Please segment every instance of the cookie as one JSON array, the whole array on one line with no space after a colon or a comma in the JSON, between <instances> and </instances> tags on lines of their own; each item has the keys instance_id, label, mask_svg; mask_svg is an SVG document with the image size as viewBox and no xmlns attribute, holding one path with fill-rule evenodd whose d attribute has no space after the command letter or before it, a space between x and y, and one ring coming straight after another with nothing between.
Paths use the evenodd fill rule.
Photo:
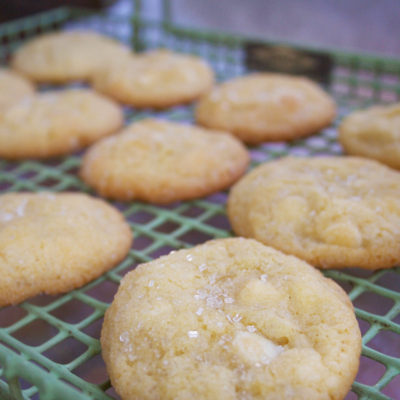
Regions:
<instances>
[{"instance_id":1,"label":"cookie","mask_svg":"<svg viewBox=\"0 0 400 400\"><path fill-rule=\"evenodd\" d=\"M10 70L4 68L0 68L0 112L1 112L10 106L20 101L25 98L30 96L34 94L35 89L31 82L26 79L18 74Z\"/></svg>"},{"instance_id":2,"label":"cookie","mask_svg":"<svg viewBox=\"0 0 400 400\"><path fill-rule=\"evenodd\" d=\"M400 169L400 103L390 105L371 107L365 110L357 111L346 117L342 122L339 128L339 140L343 147L346 153L359 156L375 159L396 169Z\"/></svg>"},{"instance_id":3,"label":"cookie","mask_svg":"<svg viewBox=\"0 0 400 400\"><path fill-rule=\"evenodd\" d=\"M13 56L11 64L13 68L22 74L37 82L60 83L76 80L88 80L97 67L120 58L126 57L129 53L129 48L114 40L106 36L94 32L86 31L70 31L45 34L35 38L20 47Z\"/></svg>"},{"instance_id":4,"label":"cookie","mask_svg":"<svg viewBox=\"0 0 400 400\"><path fill-rule=\"evenodd\" d=\"M244 173L249 161L248 152L238 140L227 133L216 131L210 131L189 125L153 119L147 119L132 124L120 133L97 143L88 150L84 157L80 174L85 181L103 196L126 201L136 199L159 204L202 197L228 187Z\"/></svg>"},{"instance_id":5,"label":"cookie","mask_svg":"<svg viewBox=\"0 0 400 400\"><path fill-rule=\"evenodd\" d=\"M90 197L84 194L72 193L53 194L49 193L11 193L0 196L0 275L0 306L18 303L28 298L42 293L51 294L63 293L83 285L97 277L117 264L128 254L132 241L131 229L118 210L101 200Z\"/></svg>"},{"instance_id":6,"label":"cookie","mask_svg":"<svg viewBox=\"0 0 400 400\"><path fill-rule=\"evenodd\" d=\"M166 50L155 50L127 58L118 63L110 64L98 69L93 76L92 83L95 89L123 103L139 108L153 108L160 109L193 101L211 89L214 81L214 73L208 64L197 56L176 53Z\"/></svg>"},{"instance_id":7,"label":"cookie","mask_svg":"<svg viewBox=\"0 0 400 400\"><path fill-rule=\"evenodd\" d=\"M231 132L246 143L255 144L267 141L279 141L290 140L303 137L317 132L331 123L335 117L336 109L333 99L316 84L307 78L271 73L259 73L233 79L216 87L201 99L196 109L196 121L205 127L226 130Z\"/></svg>"},{"instance_id":8,"label":"cookie","mask_svg":"<svg viewBox=\"0 0 400 400\"><path fill-rule=\"evenodd\" d=\"M295 255L320 268L359 267L369 269L388 268L400 263L400 174L374 161L355 157L334 157L292 158L288 157L264 164L256 168L243 178L232 188L228 200L228 216L235 233L242 236L254 238L286 253Z\"/></svg>"},{"instance_id":9,"label":"cookie","mask_svg":"<svg viewBox=\"0 0 400 400\"><path fill-rule=\"evenodd\" d=\"M123 399L169 399L173 400L194 399L271 399L338 400L344 398L352 383L358 369L361 346L361 336L350 300L339 286L306 263L249 239L235 238L214 240L188 250L181 250L139 266L124 277L112 304L106 313L101 335L102 354L114 388Z\"/></svg>"},{"instance_id":10,"label":"cookie","mask_svg":"<svg viewBox=\"0 0 400 400\"><path fill-rule=\"evenodd\" d=\"M90 144L99 139L116 131L123 123L123 114L118 105L112 101L88 89L71 89L67 90L39 93L15 104L0 113L0 157L11 159L36 158L43 158L61 155L75 151Z\"/></svg>"}]
</instances>

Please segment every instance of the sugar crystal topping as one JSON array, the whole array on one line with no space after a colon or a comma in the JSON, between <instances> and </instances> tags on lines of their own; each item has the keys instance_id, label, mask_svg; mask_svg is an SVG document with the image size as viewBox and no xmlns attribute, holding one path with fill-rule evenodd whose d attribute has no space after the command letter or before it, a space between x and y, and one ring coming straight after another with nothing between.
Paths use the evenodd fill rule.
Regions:
<instances>
[{"instance_id":1,"label":"sugar crystal topping","mask_svg":"<svg viewBox=\"0 0 400 400\"><path fill-rule=\"evenodd\" d=\"M124 332L120 335L119 340L123 343L129 343L129 333L126 331Z\"/></svg>"},{"instance_id":2,"label":"sugar crystal topping","mask_svg":"<svg viewBox=\"0 0 400 400\"><path fill-rule=\"evenodd\" d=\"M196 313L198 316L202 315L202 314L204 310L202 307L199 307L196 312Z\"/></svg>"},{"instance_id":3,"label":"sugar crystal topping","mask_svg":"<svg viewBox=\"0 0 400 400\"><path fill-rule=\"evenodd\" d=\"M200 272L202 272L206 270L207 269L207 265L205 264L200 264L198 268Z\"/></svg>"},{"instance_id":4,"label":"sugar crystal topping","mask_svg":"<svg viewBox=\"0 0 400 400\"><path fill-rule=\"evenodd\" d=\"M232 318L233 322L236 322L237 323L241 321L242 318L243 317L238 314L234 314L236 315Z\"/></svg>"},{"instance_id":5,"label":"sugar crystal topping","mask_svg":"<svg viewBox=\"0 0 400 400\"><path fill-rule=\"evenodd\" d=\"M247 328L248 332L253 333L256 331L256 327L253 325L248 325Z\"/></svg>"},{"instance_id":6,"label":"sugar crystal topping","mask_svg":"<svg viewBox=\"0 0 400 400\"><path fill-rule=\"evenodd\" d=\"M17 209L16 212L18 216L23 216L24 214L25 209L27 202L27 201L25 198L20 204Z\"/></svg>"}]
</instances>

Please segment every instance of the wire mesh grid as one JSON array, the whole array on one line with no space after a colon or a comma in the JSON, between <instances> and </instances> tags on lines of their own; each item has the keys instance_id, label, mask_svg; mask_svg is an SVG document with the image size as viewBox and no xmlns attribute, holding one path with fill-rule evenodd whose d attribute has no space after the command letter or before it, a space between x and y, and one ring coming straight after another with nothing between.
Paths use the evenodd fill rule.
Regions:
<instances>
[{"instance_id":1,"label":"wire mesh grid","mask_svg":"<svg viewBox=\"0 0 400 400\"><path fill-rule=\"evenodd\" d=\"M39 296L16 306L0 309L0 399L56 399L109 399L118 397L110 386L100 352L99 338L103 316L115 293L121 278L138 264L165 254L174 249L191 246L212 238L226 237L232 235L225 211L226 191L202 199L160 207L137 202L125 203L113 202L126 216L135 234L134 244L127 258L118 266L84 287L61 296ZM354 304L363 335L363 348L360 371L347 399L383 399L398 398L400 390L400 268L375 273L354 269L325 272L345 288ZM116 37L128 43L135 41L146 49L162 46L176 50L200 55L210 61L220 81L245 73L243 48L244 38L175 28L168 29L159 22L147 22L137 19L130 20L107 16L95 16L63 25L69 28L84 26ZM339 119L353 109L371 104L395 101L400 98L400 61L331 52L335 62L332 81L329 90L339 103ZM43 162L32 160L18 163L0 160L0 191L91 191L77 176L81 158L79 154ZM265 144L251 149L252 165L289 154L305 156L342 153L337 141L336 125L310 138L289 143ZM22 41L36 33L60 27L72 15L69 9L61 9L0 28L0 56L5 63L10 53ZM126 108L126 122L152 115L185 122L193 119L192 106L184 106L157 113L149 110L139 112ZM140 31L140 37L132 35Z\"/></svg>"}]
</instances>

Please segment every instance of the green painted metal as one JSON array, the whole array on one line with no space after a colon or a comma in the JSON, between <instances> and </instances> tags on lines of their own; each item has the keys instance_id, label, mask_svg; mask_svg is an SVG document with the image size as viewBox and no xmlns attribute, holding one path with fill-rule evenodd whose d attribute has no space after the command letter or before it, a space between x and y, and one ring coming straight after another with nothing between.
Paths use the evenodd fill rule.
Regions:
<instances>
[{"instance_id":1,"label":"green painted metal","mask_svg":"<svg viewBox=\"0 0 400 400\"><path fill-rule=\"evenodd\" d=\"M29 300L17 306L0 309L0 399L18 399L109 399L114 397L101 359L99 339L102 318L123 275L139 263L150 260L173 249L191 246L211 238L231 236L225 212L226 193L219 193L203 199L160 207L138 202L114 203L123 211L135 233L135 242L128 256L120 265L84 287L61 296L44 296ZM13 50L27 38L47 30L68 28L83 25L116 37L137 48L167 47L175 50L197 54L209 60L217 73L218 79L223 80L247 72L243 62L243 45L248 38L215 32L193 30L172 23L170 10L167 4L163 14L168 16L168 22L143 20L138 14L128 16L92 15L85 11L66 8L59 9L11 23L0 25L0 59L4 64ZM351 398L368 399L389 399L395 392L393 381L400 392L400 268L369 273L352 269L326 272L350 293L363 333L363 355L360 366L373 372L354 383ZM400 60L335 51L330 51L335 63L330 91L339 104L339 114L336 123L352 109L375 103L398 101L400 97ZM0 191L91 191L76 175L82 158L80 154L42 162L31 160L17 163L0 160ZM310 138L289 143L266 144L251 148L252 166L264 161L290 154L298 155L341 154L341 149L337 142L335 125ZM160 112L150 110L138 111L126 108L126 122L155 115L177 121L193 121L193 106L183 106ZM397 341L397 348L384 348L382 343ZM136 11L140 11L140 4L136 1Z\"/></svg>"}]
</instances>

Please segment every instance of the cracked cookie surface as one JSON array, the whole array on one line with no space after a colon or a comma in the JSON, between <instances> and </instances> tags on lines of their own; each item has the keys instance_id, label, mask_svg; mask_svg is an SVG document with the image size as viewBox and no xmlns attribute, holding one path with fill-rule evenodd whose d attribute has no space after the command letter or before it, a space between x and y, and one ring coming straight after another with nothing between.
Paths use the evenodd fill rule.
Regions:
<instances>
[{"instance_id":1,"label":"cracked cookie surface","mask_svg":"<svg viewBox=\"0 0 400 400\"><path fill-rule=\"evenodd\" d=\"M80 174L84 180L103 196L126 201L136 199L159 204L205 196L228 187L238 179L245 171L249 162L248 152L241 142L228 133L208 130L190 125L153 119L147 119L132 124L118 134L103 140L91 147L84 157Z\"/></svg>"},{"instance_id":2,"label":"cracked cookie surface","mask_svg":"<svg viewBox=\"0 0 400 400\"><path fill-rule=\"evenodd\" d=\"M346 153L353 155L374 159L388 165L393 168L400 169L400 103L384 106L376 106L363 110L356 111L352 113L343 120L339 128L339 140Z\"/></svg>"},{"instance_id":3,"label":"cracked cookie surface","mask_svg":"<svg viewBox=\"0 0 400 400\"><path fill-rule=\"evenodd\" d=\"M153 108L160 109L193 101L211 89L214 82L214 74L210 66L202 59L193 55L176 53L168 50L155 50L145 53L141 53L96 70L92 80L93 88L123 103L139 108Z\"/></svg>"},{"instance_id":4,"label":"cracked cookie surface","mask_svg":"<svg viewBox=\"0 0 400 400\"><path fill-rule=\"evenodd\" d=\"M329 125L335 117L336 107L333 99L316 84L307 78L271 73L258 73L236 78L225 82L215 87L200 100L196 108L196 121L201 125L214 129L221 129L231 132L246 143L255 144L268 141L275 141L290 140L310 135Z\"/></svg>"},{"instance_id":5,"label":"cracked cookie surface","mask_svg":"<svg viewBox=\"0 0 400 400\"><path fill-rule=\"evenodd\" d=\"M272 246L286 253L295 255L320 268L362 267L368 269L390 268L400 262L400 173L374 161L355 157L330 157L296 158L287 157L261 165L242 178L231 190L228 200L228 216L235 233L242 236L254 238L265 244Z\"/></svg>"},{"instance_id":6,"label":"cracked cookie surface","mask_svg":"<svg viewBox=\"0 0 400 400\"><path fill-rule=\"evenodd\" d=\"M181 250L140 266L125 276L111 306L106 313L101 338L103 355L113 386L123 399L237 399L271 399L338 400L344 398L357 372L361 347L360 333L350 300L339 286L306 263L250 239L235 238L214 240L187 250Z\"/></svg>"},{"instance_id":7,"label":"cracked cookie surface","mask_svg":"<svg viewBox=\"0 0 400 400\"><path fill-rule=\"evenodd\" d=\"M75 80L88 80L99 66L115 60L127 57L129 53L129 48L107 36L89 31L70 31L45 34L37 37L23 44L13 55L11 63L13 68L22 74L37 82L62 83Z\"/></svg>"},{"instance_id":8,"label":"cracked cookie surface","mask_svg":"<svg viewBox=\"0 0 400 400\"><path fill-rule=\"evenodd\" d=\"M25 98L33 95L35 91L33 84L22 76L16 73L11 70L4 68L0 68L0 112L11 106L16 103L17 103Z\"/></svg>"},{"instance_id":9,"label":"cracked cookie surface","mask_svg":"<svg viewBox=\"0 0 400 400\"><path fill-rule=\"evenodd\" d=\"M11 159L36 158L44 158L62 155L76 151L117 130L123 123L123 114L118 105L109 99L88 89L69 89L65 90L39 93L22 100L0 113L0 157Z\"/></svg>"},{"instance_id":10,"label":"cracked cookie surface","mask_svg":"<svg viewBox=\"0 0 400 400\"><path fill-rule=\"evenodd\" d=\"M129 250L132 242L132 234L130 228L119 211L102 200L96 199L84 194L72 193L8 193L0 196L0 306L18 303L28 298L42 293L51 294L62 293L84 285L114 266L124 258Z\"/></svg>"}]
</instances>

